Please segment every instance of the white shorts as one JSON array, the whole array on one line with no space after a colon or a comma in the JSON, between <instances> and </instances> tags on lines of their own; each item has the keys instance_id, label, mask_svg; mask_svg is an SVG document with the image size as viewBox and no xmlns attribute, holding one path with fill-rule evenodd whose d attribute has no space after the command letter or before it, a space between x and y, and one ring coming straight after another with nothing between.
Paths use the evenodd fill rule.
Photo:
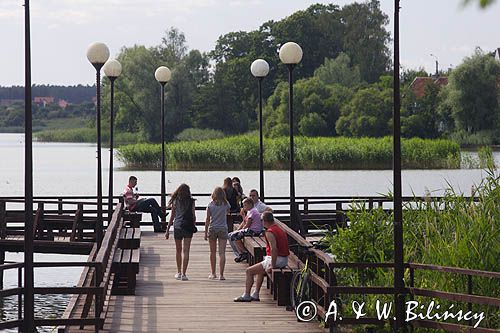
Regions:
<instances>
[{"instance_id":1,"label":"white shorts","mask_svg":"<svg viewBox=\"0 0 500 333\"><path fill-rule=\"evenodd\" d=\"M274 268L284 268L288 263L288 257L286 257L278 256L276 262L276 267ZM272 260L271 256L265 256L262 262L261 263L265 271L266 269L266 272L269 267L271 267L272 261Z\"/></svg>"}]
</instances>

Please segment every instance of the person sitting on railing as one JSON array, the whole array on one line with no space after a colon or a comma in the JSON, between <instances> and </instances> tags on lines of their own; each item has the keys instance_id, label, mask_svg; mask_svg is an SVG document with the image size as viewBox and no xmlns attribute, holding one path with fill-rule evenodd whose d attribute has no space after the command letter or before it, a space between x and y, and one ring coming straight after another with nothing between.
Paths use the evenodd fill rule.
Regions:
<instances>
[{"instance_id":1,"label":"person sitting on railing","mask_svg":"<svg viewBox=\"0 0 500 333\"><path fill-rule=\"evenodd\" d=\"M249 257L243 244L242 239L246 236L257 236L261 234L263 228L261 219L260 214L254 206L254 202L250 198L246 198L243 202L243 208L247 213L243 221L239 226L238 230L229 233L230 244L236 257L234 260L239 263Z\"/></svg>"},{"instance_id":2,"label":"person sitting on railing","mask_svg":"<svg viewBox=\"0 0 500 333\"><path fill-rule=\"evenodd\" d=\"M161 223L160 225L159 217L164 218L168 215L164 212L163 212L156 200L157 199L151 198L146 199L144 198L139 199L139 194L135 191L137 184L137 177L130 175L128 183L123 193L124 200L128 210L132 212L143 212L150 213L153 222L154 232L162 232Z\"/></svg>"},{"instance_id":3,"label":"person sitting on railing","mask_svg":"<svg viewBox=\"0 0 500 333\"><path fill-rule=\"evenodd\" d=\"M264 212L262 215L263 225L266 230L265 234L266 242L266 255L262 262L256 264L246 269L246 284L244 294L234 299L235 302L242 302L259 301L260 297L259 294L266 272L271 272L273 268L284 268L288 263L288 256L289 254L287 234L274 221L274 215L270 212ZM254 276L257 276L257 279L254 292L250 294L252 286L254 282Z\"/></svg>"}]
</instances>

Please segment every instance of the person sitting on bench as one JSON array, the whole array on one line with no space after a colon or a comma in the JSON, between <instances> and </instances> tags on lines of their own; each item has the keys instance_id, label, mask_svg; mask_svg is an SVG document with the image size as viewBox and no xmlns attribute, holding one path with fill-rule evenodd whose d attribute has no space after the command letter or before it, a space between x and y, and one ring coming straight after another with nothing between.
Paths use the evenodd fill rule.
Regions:
<instances>
[{"instance_id":1,"label":"person sitting on bench","mask_svg":"<svg viewBox=\"0 0 500 333\"><path fill-rule=\"evenodd\" d=\"M153 222L154 232L162 232L162 228L158 217L164 218L168 215L164 212L163 212L156 200L153 198L144 199L144 198L139 199L139 194L133 192L137 184L137 177L133 176L129 176L129 181L126 187L123 194L124 200L128 210L132 212L143 212L150 213Z\"/></svg>"},{"instance_id":2,"label":"person sitting on bench","mask_svg":"<svg viewBox=\"0 0 500 333\"><path fill-rule=\"evenodd\" d=\"M284 268L288 263L288 256L289 254L287 234L274 221L274 215L270 212L264 212L262 215L263 225L266 230L265 234L266 244L266 255L262 262L256 264L246 269L246 284L244 294L234 299L235 302L242 302L259 301L260 299L259 295L265 274L267 272L271 273L273 268ZM250 294L252 286L254 282L254 276L257 276L256 286L254 292Z\"/></svg>"},{"instance_id":3,"label":"person sitting on bench","mask_svg":"<svg viewBox=\"0 0 500 333\"><path fill-rule=\"evenodd\" d=\"M262 232L262 223L260 214L254 206L252 199L246 198L243 202L243 208L247 213L239 227L239 229L228 234L230 243L236 258L234 259L236 262L240 262L246 259L248 255L244 246L242 240L245 236L259 236Z\"/></svg>"}]
</instances>

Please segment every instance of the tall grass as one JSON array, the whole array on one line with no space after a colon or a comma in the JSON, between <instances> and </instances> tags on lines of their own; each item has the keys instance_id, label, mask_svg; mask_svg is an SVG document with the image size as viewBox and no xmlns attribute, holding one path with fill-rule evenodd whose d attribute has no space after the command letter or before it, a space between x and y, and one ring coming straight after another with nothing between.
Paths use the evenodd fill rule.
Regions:
<instances>
[{"instance_id":1,"label":"tall grass","mask_svg":"<svg viewBox=\"0 0 500 333\"><path fill-rule=\"evenodd\" d=\"M404 207L404 241L405 261L428 264L498 272L500 268L500 176L491 169L481 184L476 190L476 198L467 198L448 189L443 197L439 199L425 201ZM356 209L348 214L351 224L349 229L340 230L336 233L330 233L325 240L337 262L389 262L394 260L393 237L393 215L385 213L382 209L367 210L363 205L354 204ZM450 292L467 293L467 277L462 275L422 270L417 270L415 274L415 287ZM377 269L353 271L355 270L337 270L338 284L359 286L374 285L393 285L393 271ZM496 297L500 297L500 283L497 279L473 277L473 294ZM474 306L473 312L485 311L487 326L498 328L500 324L500 312L491 307ZM374 296L363 296L368 304L374 304ZM443 301L438 301L442 308L447 308L450 303ZM345 301L358 300L357 295L344 298ZM422 303L428 303L430 299L419 298ZM465 309L466 305L462 303L458 306ZM404 281L409 280L408 271Z\"/></svg>"},{"instance_id":2,"label":"tall grass","mask_svg":"<svg viewBox=\"0 0 500 333\"><path fill-rule=\"evenodd\" d=\"M298 137L295 142L296 164L297 169L390 169L392 164L392 140L388 138L316 138ZM258 169L259 151L259 144L258 137L252 136L234 136L222 139L218 139L195 142L191 141L171 143L167 145L167 162L169 169L182 170L244 169ZM460 168L460 150L458 145L448 140L435 140L410 139L402 141L402 151L403 167L408 168ZM151 144L141 144L121 147L119 151L120 157L128 167L141 168L160 168L161 145ZM285 137L264 140L264 157L265 169L288 169L289 149L289 139Z\"/></svg>"},{"instance_id":3,"label":"tall grass","mask_svg":"<svg viewBox=\"0 0 500 333\"><path fill-rule=\"evenodd\" d=\"M35 133L34 136L38 141L53 142L75 142L94 143L97 139L96 128L72 128L74 129L69 129L47 130ZM114 140L115 144L128 144L140 142L142 141L142 137L138 133L118 132L114 132ZM104 130L102 132L102 139L103 145L106 145L109 140L109 132Z\"/></svg>"}]
</instances>

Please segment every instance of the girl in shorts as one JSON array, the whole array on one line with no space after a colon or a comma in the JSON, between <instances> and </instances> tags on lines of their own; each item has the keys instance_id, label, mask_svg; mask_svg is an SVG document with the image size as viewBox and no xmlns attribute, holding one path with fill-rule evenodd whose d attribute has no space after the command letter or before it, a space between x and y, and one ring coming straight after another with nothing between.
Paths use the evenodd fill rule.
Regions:
<instances>
[{"instance_id":1,"label":"girl in shorts","mask_svg":"<svg viewBox=\"0 0 500 333\"><path fill-rule=\"evenodd\" d=\"M228 237L227 216L231 207L226 198L225 191L220 187L216 187L211 196L212 201L208 204L206 212L207 214L205 224L205 240L209 240L210 252L210 256L211 272L208 278L213 280L217 279L216 270L216 251L218 246L219 258L219 280L225 280L224 276L225 260L226 262L225 251Z\"/></svg>"},{"instance_id":2,"label":"girl in shorts","mask_svg":"<svg viewBox=\"0 0 500 333\"><path fill-rule=\"evenodd\" d=\"M192 198L189 186L185 184L181 184L172 195L168 205L171 207L171 213L170 218L165 235L166 239L169 239L169 231L172 223L174 227L174 237L176 248L176 256L177 272L174 277L178 280L187 281L188 279L186 273L189 261L189 255L191 242L193 234L193 229L187 230L182 227L182 222L188 217L193 220L193 225L195 222L195 199Z\"/></svg>"}]
</instances>

